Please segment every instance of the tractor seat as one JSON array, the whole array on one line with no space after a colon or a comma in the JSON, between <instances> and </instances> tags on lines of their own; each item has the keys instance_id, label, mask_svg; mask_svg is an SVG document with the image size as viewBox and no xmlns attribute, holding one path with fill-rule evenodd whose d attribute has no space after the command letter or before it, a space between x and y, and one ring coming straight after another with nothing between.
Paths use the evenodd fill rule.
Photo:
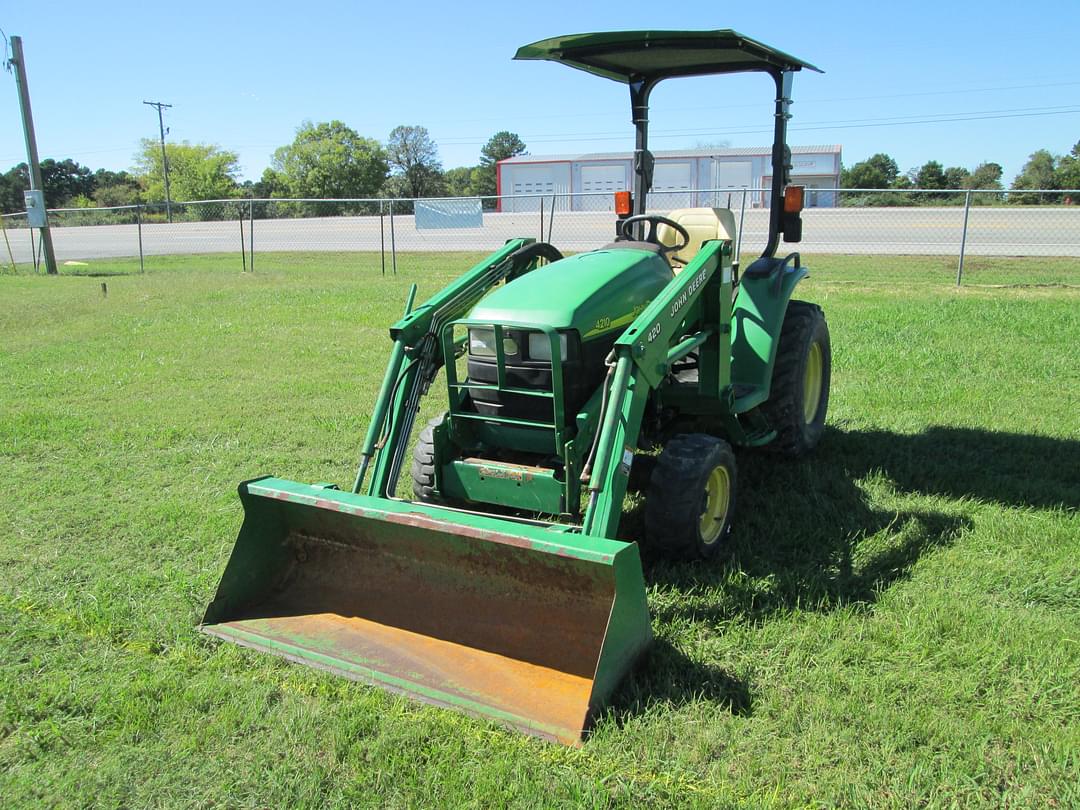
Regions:
<instances>
[{"instance_id":1,"label":"tractor seat","mask_svg":"<svg viewBox=\"0 0 1080 810\"><path fill-rule=\"evenodd\" d=\"M734 213L730 209L710 208L702 207L679 209L670 212L667 217L684 227L690 235L690 242L676 254L669 254L668 258L676 274L691 261L706 241L719 239L734 241L736 232ZM656 236L663 245L673 246L681 242L681 236L671 227L660 224Z\"/></svg>"}]
</instances>

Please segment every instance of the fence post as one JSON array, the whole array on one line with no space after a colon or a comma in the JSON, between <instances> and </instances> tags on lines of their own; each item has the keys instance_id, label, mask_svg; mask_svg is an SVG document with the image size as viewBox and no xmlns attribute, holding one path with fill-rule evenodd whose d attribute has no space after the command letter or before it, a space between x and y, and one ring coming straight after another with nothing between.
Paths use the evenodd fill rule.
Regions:
<instances>
[{"instance_id":1,"label":"fence post","mask_svg":"<svg viewBox=\"0 0 1080 810\"><path fill-rule=\"evenodd\" d=\"M394 201L392 198L389 202L389 213L391 240L392 262L392 273L396 278L396 244L394 218Z\"/></svg>"},{"instance_id":2,"label":"fence post","mask_svg":"<svg viewBox=\"0 0 1080 810\"><path fill-rule=\"evenodd\" d=\"M144 254L142 232L142 208L141 204L136 204L137 227L140 263L140 273L145 273L144 260Z\"/></svg>"},{"instance_id":3,"label":"fence post","mask_svg":"<svg viewBox=\"0 0 1080 810\"><path fill-rule=\"evenodd\" d=\"M251 273L254 273L254 252L253 229L254 218L253 214L254 210L254 198L252 197L249 201L249 251Z\"/></svg>"},{"instance_id":4,"label":"fence post","mask_svg":"<svg viewBox=\"0 0 1080 810\"><path fill-rule=\"evenodd\" d=\"M385 242L384 219L384 208L383 201L379 200L379 207L380 231L380 245L381 267L382 276L385 276L386 265L385 258Z\"/></svg>"},{"instance_id":5,"label":"fence post","mask_svg":"<svg viewBox=\"0 0 1080 810\"><path fill-rule=\"evenodd\" d=\"M242 272L247 272L247 263L245 243L244 222L244 214L242 204L238 205L238 219L240 234L240 242L242 258Z\"/></svg>"},{"instance_id":6,"label":"fence post","mask_svg":"<svg viewBox=\"0 0 1080 810\"><path fill-rule=\"evenodd\" d=\"M739 224L735 249L735 261L739 263L741 255L741 244L743 236L743 232L746 204L747 189L744 185L742 189Z\"/></svg>"},{"instance_id":7,"label":"fence post","mask_svg":"<svg viewBox=\"0 0 1080 810\"><path fill-rule=\"evenodd\" d=\"M956 281L956 286L961 286L966 247L966 242L968 227L972 190L967 190L965 197L963 225Z\"/></svg>"}]
</instances>

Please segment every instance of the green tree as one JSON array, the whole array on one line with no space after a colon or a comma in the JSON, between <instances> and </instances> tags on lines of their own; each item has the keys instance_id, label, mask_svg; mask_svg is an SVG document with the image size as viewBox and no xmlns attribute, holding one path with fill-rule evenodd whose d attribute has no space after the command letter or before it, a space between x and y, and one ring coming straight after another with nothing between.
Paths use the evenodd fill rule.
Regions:
<instances>
[{"instance_id":1,"label":"green tree","mask_svg":"<svg viewBox=\"0 0 1080 810\"><path fill-rule=\"evenodd\" d=\"M308 120L301 124L292 143L278 148L274 153L272 163L273 174L264 173L262 181L270 186L274 193L288 192L291 196L323 198L373 197L379 193L388 175L386 152L378 141L362 136L339 120L314 124Z\"/></svg>"},{"instance_id":2,"label":"green tree","mask_svg":"<svg viewBox=\"0 0 1080 810\"><path fill-rule=\"evenodd\" d=\"M949 167L944 170L944 177L945 187L949 189L957 189L964 188L971 173L968 169L961 167Z\"/></svg>"},{"instance_id":3,"label":"green tree","mask_svg":"<svg viewBox=\"0 0 1080 810\"><path fill-rule=\"evenodd\" d=\"M1057 158L1047 150L1043 149L1031 154L1012 184L1012 189L1058 189ZM1009 200L1023 204L1033 204L1055 200L1058 195L1026 194L1012 194Z\"/></svg>"},{"instance_id":4,"label":"green tree","mask_svg":"<svg viewBox=\"0 0 1080 810\"><path fill-rule=\"evenodd\" d=\"M964 182L964 187L974 189L1000 189L1003 169L1000 164L992 162L983 162L973 170Z\"/></svg>"},{"instance_id":5,"label":"green tree","mask_svg":"<svg viewBox=\"0 0 1080 810\"><path fill-rule=\"evenodd\" d=\"M93 174L90 169L70 159L58 161L48 158L40 162L40 168L47 207L62 207L78 196L90 197L94 188Z\"/></svg>"},{"instance_id":6,"label":"green tree","mask_svg":"<svg viewBox=\"0 0 1080 810\"><path fill-rule=\"evenodd\" d=\"M19 163L0 176L0 213L13 213L25 211L24 191L29 188L29 176L26 163Z\"/></svg>"},{"instance_id":7,"label":"green tree","mask_svg":"<svg viewBox=\"0 0 1080 810\"><path fill-rule=\"evenodd\" d=\"M268 167L264 171L260 179L251 184L251 194L258 198L268 198L289 196L289 184L285 175Z\"/></svg>"},{"instance_id":8,"label":"green tree","mask_svg":"<svg viewBox=\"0 0 1080 810\"><path fill-rule=\"evenodd\" d=\"M940 162L931 160L927 162L917 170L914 179L915 187L921 189L943 189L947 187L947 182L944 170Z\"/></svg>"},{"instance_id":9,"label":"green tree","mask_svg":"<svg viewBox=\"0 0 1080 810\"><path fill-rule=\"evenodd\" d=\"M234 196L238 190L236 178L239 172L238 154L210 144L193 144L186 142L166 144L171 198L177 201L219 199ZM145 188L147 199L157 201L165 199L161 149L159 142L151 139L142 139L140 149L135 158L135 171Z\"/></svg>"},{"instance_id":10,"label":"green tree","mask_svg":"<svg viewBox=\"0 0 1080 810\"><path fill-rule=\"evenodd\" d=\"M1056 170L1058 187L1062 189L1075 190L1080 189L1080 142L1077 142L1072 148L1069 154L1059 160ZM1076 200L1076 195L1073 195L1074 202L1080 202L1080 200Z\"/></svg>"},{"instance_id":11,"label":"green tree","mask_svg":"<svg viewBox=\"0 0 1080 810\"><path fill-rule=\"evenodd\" d=\"M425 127L404 125L393 128L387 142L387 157L397 179L394 196L404 196L414 198L436 196L441 193L443 186L442 170L436 145Z\"/></svg>"},{"instance_id":12,"label":"green tree","mask_svg":"<svg viewBox=\"0 0 1080 810\"><path fill-rule=\"evenodd\" d=\"M99 168L93 175L93 191L91 198L96 205L105 207L136 204L142 202L142 190L137 178L125 171L116 172Z\"/></svg>"},{"instance_id":13,"label":"green tree","mask_svg":"<svg viewBox=\"0 0 1080 810\"><path fill-rule=\"evenodd\" d=\"M494 134L481 149L481 157L473 192L478 195L487 196L495 195L497 191L497 162L519 155L526 154L526 145L516 133L504 130Z\"/></svg>"},{"instance_id":14,"label":"green tree","mask_svg":"<svg viewBox=\"0 0 1080 810\"><path fill-rule=\"evenodd\" d=\"M1056 189L1056 179L1057 159L1047 150L1043 149L1031 154L1028 160L1014 180L1012 186L1016 189Z\"/></svg>"},{"instance_id":15,"label":"green tree","mask_svg":"<svg viewBox=\"0 0 1080 810\"><path fill-rule=\"evenodd\" d=\"M915 188L914 177L917 173L917 169L912 169L905 173L898 175L892 186L894 189L903 190Z\"/></svg>"},{"instance_id":16,"label":"green tree","mask_svg":"<svg viewBox=\"0 0 1080 810\"><path fill-rule=\"evenodd\" d=\"M476 196L479 178L480 167L457 167L444 172L444 185L447 196L454 197L463 197Z\"/></svg>"},{"instance_id":17,"label":"green tree","mask_svg":"<svg viewBox=\"0 0 1080 810\"><path fill-rule=\"evenodd\" d=\"M841 188L878 189L884 189L893 187L900 173L897 163L888 154L878 153L865 160L857 163L849 169L843 169L841 176Z\"/></svg>"},{"instance_id":18,"label":"green tree","mask_svg":"<svg viewBox=\"0 0 1080 810\"><path fill-rule=\"evenodd\" d=\"M47 159L40 163L46 200L48 207L62 207L74 205L76 200L81 208L91 204L104 206L129 204L138 200L140 188L137 180L126 172L113 172L105 170L92 171L70 159L59 161ZM30 187L27 164L21 163L0 175L0 211L8 213L25 211L23 192ZM99 199L99 189L123 184L127 192L118 200Z\"/></svg>"}]
</instances>

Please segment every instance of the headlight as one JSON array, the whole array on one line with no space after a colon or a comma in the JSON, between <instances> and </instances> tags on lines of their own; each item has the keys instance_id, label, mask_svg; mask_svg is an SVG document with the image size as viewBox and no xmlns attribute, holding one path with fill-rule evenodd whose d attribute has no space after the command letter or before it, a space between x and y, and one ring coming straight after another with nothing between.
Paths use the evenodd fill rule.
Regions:
<instances>
[{"instance_id":1,"label":"headlight","mask_svg":"<svg viewBox=\"0 0 1080 810\"><path fill-rule=\"evenodd\" d=\"M531 332L528 336L528 348L529 358L533 360L551 361L551 344L547 335L543 333ZM561 347L560 351L561 361L566 361L568 356L568 342L566 333L559 333Z\"/></svg>"},{"instance_id":2,"label":"headlight","mask_svg":"<svg viewBox=\"0 0 1080 810\"><path fill-rule=\"evenodd\" d=\"M490 357L496 357L494 329L480 329L469 329L469 353L475 356ZM503 349L504 355L517 355L519 350L516 341L511 337L503 336Z\"/></svg>"}]
</instances>

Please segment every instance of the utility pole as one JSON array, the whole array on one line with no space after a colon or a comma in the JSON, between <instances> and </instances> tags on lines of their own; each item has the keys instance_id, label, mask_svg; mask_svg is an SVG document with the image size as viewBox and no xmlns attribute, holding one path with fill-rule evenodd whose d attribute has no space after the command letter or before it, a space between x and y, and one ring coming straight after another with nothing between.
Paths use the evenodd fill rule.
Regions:
<instances>
[{"instance_id":1,"label":"utility pole","mask_svg":"<svg viewBox=\"0 0 1080 810\"><path fill-rule=\"evenodd\" d=\"M31 191L44 190L33 122L29 91L21 38L17 36L10 37L12 56L8 64L14 68L19 96L28 160ZM58 274L51 233L48 224L47 212L42 205L43 224L39 226L42 243L42 249L48 274Z\"/></svg>"},{"instance_id":2,"label":"utility pole","mask_svg":"<svg viewBox=\"0 0 1080 810\"><path fill-rule=\"evenodd\" d=\"M144 101L143 103L156 108L159 116L159 123L160 139L162 155L165 192L166 198L167 218L169 223L172 223L171 212L171 200L169 182L169 170L165 142L165 137L166 131L163 124L163 108L171 108L172 105L159 102Z\"/></svg>"}]
</instances>

